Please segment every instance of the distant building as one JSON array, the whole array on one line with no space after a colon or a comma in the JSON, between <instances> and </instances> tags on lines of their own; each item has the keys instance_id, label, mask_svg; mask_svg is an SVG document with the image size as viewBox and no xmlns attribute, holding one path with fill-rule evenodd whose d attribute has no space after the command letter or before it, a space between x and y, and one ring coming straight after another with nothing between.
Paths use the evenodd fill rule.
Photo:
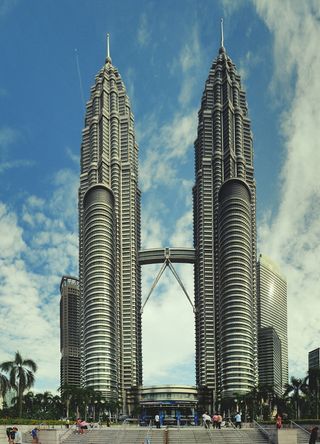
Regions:
<instances>
[{"instance_id":1,"label":"distant building","mask_svg":"<svg viewBox=\"0 0 320 444\"><path fill-rule=\"evenodd\" d=\"M275 392L280 396L282 393L282 374L281 351L281 341L274 328L272 327L259 328L258 343L260 346L258 349L258 364L260 380L259 378L259 384L273 387Z\"/></svg>"},{"instance_id":2,"label":"distant building","mask_svg":"<svg viewBox=\"0 0 320 444\"><path fill-rule=\"evenodd\" d=\"M287 327L287 286L286 279L276 264L270 259L265 256L260 254L257 266L258 313L258 349L259 371L259 382L265 384L272 385L276 391L281 392L288 381L288 350ZM280 385L281 389L279 389L279 356L281 356L281 378Z\"/></svg>"},{"instance_id":3,"label":"distant building","mask_svg":"<svg viewBox=\"0 0 320 444\"><path fill-rule=\"evenodd\" d=\"M80 330L79 307L79 281L77 278L69 276L63 276L61 281L60 288L61 299L60 300L60 350L61 354L60 369L60 385L63 386L67 385L80 386Z\"/></svg>"},{"instance_id":4,"label":"distant building","mask_svg":"<svg viewBox=\"0 0 320 444\"><path fill-rule=\"evenodd\" d=\"M320 348L316 348L308 353L308 369L320 369Z\"/></svg>"}]
</instances>

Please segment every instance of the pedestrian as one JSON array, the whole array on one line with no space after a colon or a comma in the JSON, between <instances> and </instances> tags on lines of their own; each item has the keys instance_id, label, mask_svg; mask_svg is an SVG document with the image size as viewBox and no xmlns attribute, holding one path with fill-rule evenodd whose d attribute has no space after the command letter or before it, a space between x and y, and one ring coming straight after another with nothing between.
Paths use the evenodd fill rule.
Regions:
<instances>
[{"instance_id":1,"label":"pedestrian","mask_svg":"<svg viewBox=\"0 0 320 444\"><path fill-rule=\"evenodd\" d=\"M318 429L320 429L316 426L317 427L314 427L311 431L309 442L309 444L315 444L317 440L318 436Z\"/></svg>"},{"instance_id":2,"label":"pedestrian","mask_svg":"<svg viewBox=\"0 0 320 444\"><path fill-rule=\"evenodd\" d=\"M14 432L12 427L8 427L7 429L6 427L6 434L8 439L8 443L11 444L12 444L12 443L14 439L15 432Z\"/></svg>"},{"instance_id":3,"label":"pedestrian","mask_svg":"<svg viewBox=\"0 0 320 444\"><path fill-rule=\"evenodd\" d=\"M14 440L14 444L22 444L22 435L20 431L19 431L17 427L13 427L13 431L15 432Z\"/></svg>"},{"instance_id":4,"label":"pedestrian","mask_svg":"<svg viewBox=\"0 0 320 444\"><path fill-rule=\"evenodd\" d=\"M33 444L37 444L39 443L39 439L38 434L39 430L36 426L34 429L32 429L31 433L32 437L32 442Z\"/></svg>"},{"instance_id":5,"label":"pedestrian","mask_svg":"<svg viewBox=\"0 0 320 444\"><path fill-rule=\"evenodd\" d=\"M220 429L221 429L222 419L222 417L220 413L218 413L217 418L217 428Z\"/></svg>"},{"instance_id":6,"label":"pedestrian","mask_svg":"<svg viewBox=\"0 0 320 444\"><path fill-rule=\"evenodd\" d=\"M210 416L209 416L206 411L202 416L203 418L203 424L205 428L210 428L210 425L212 421Z\"/></svg>"},{"instance_id":7,"label":"pedestrian","mask_svg":"<svg viewBox=\"0 0 320 444\"><path fill-rule=\"evenodd\" d=\"M81 434L83 434L88 428L88 423L85 421L83 419L80 423Z\"/></svg>"},{"instance_id":8,"label":"pedestrian","mask_svg":"<svg viewBox=\"0 0 320 444\"><path fill-rule=\"evenodd\" d=\"M235 426L241 429L241 416L240 412L237 412L236 416L235 414Z\"/></svg>"},{"instance_id":9,"label":"pedestrian","mask_svg":"<svg viewBox=\"0 0 320 444\"><path fill-rule=\"evenodd\" d=\"M282 428L282 419L281 415L278 414L276 420L276 427L278 430Z\"/></svg>"},{"instance_id":10,"label":"pedestrian","mask_svg":"<svg viewBox=\"0 0 320 444\"><path fill-rule=\"evenodd\" d=\"M216 412L212 417L213 428L217 428L217 426L218 416Z\"/></svg>"},{"instance_id":11,"label":"pedestrian","mask_svg":"<svg viewBox=\"0 0 320 444\"><path fill-rule=\"evenodd\" d=\"M156 428L160 429L160 418L158 414L156 414L155 417L155 422Z\"/></svg>"},{"instance_id":12,"label":"pedestrian","mask_svg":"<svg viewBox=\"0 0 320 444\"><path fill-rule=\"evenodd\" d=\"M76 424L76 429L78 434L82 433L81 432L81 428L80 423L81 425L81 419L79 418L77 418L76 422L75 426Z\"/></svg>"}]
</instances>

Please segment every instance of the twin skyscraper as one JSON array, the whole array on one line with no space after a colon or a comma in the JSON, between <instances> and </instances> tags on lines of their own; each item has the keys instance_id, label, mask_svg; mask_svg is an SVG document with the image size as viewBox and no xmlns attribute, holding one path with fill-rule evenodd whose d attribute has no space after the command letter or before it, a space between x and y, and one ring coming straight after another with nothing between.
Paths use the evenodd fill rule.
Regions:
<instances>
[{"instance_id":1,"label":"twin skyscraper","mask_svg":"<svg viewBox=\"0 0 320 444\"><path fill-rule=\"evenodd\" d=\"M187 249L189 260L181 256L181 261L194 262L196 351L196 383L199 390L211 403L249 392L258 382L258 324L256 226L256 192L254 174L252 136L245 93L235 66L227 54L222 39L219 52L212 64L205 86L198 115L198 131L195 143L195 183L193 189L194 227L194 247ZM118 399L125 407L129 402L130 393L142 386L141 307L141 267L143 263L141 252L141 195L138 182L138 148L135 137L134 118L124 84L117 69L113 64L108 50L105 64L97 75L87 106L81 146L81 169L79 193L79 267L80 344L81 384L100 391L106 399ZM164 249L163 260L167 259L171 249ZM174 261L180 262L177 253Z\"/></svg>"}]
</instances>

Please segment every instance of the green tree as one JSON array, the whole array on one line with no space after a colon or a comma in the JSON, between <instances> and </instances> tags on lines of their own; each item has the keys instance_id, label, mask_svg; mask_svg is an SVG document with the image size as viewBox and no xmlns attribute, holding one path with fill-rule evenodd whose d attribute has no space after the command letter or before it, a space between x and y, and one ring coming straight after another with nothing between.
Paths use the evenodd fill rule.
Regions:
<instances>
[{"instance_id":1,"label":"green tree","mask_svg":"<svg viewBox=\"0 0 320 444\"><path fill-rule=\"evenodd\" d=\"M70 385L66 384L59 387L58 390L60 392L61 396L61 400L65 405L65 415L68 420L70 416L70 408L72 408L76 409L77 403L77 401L79 397L79 387L73 386L75 385Z\"/></svg>"},{"instance_id":2,"label":"green tree","mask_svg":"<svg viewBox=\"0 0 320 444\"><path fill-rule=\"evenodd\" d=\"M288 395L294 404L295 416L296 419L300 419L300 415L302 403L305 398L306 392L307 394L307 389L306 378L303 379L299 378L291 377L290 383L285 385L285 396Z\"/></svg>"},{"instance_id":3,"label":"green tree","mask_svg":"<svg viewBox=\"0 0 320 444\"><path fill-rule=\"evenodd\" d=\"M33 360L29 359L23 359L19 351L17 351L13 361L4 362L0 365L0 369L8 374L9 380L11 387L15 389L17 394L18 402L18 411L19 417L22 417L23 397L24 391L32 387L35 381L34 374L37 370L37 365Z\"/></svg>"},{"instance_id":4,"label":"green tree","mask_svg":"<svg viewBox=\"0 0 320 444\"><path fill-rule=\"evenodd\" d=\"M10 384L8 379L6 375L0 372L0 396L2 396L4 398L7 392L10 388Z\"/></svg>"}]
</instances>

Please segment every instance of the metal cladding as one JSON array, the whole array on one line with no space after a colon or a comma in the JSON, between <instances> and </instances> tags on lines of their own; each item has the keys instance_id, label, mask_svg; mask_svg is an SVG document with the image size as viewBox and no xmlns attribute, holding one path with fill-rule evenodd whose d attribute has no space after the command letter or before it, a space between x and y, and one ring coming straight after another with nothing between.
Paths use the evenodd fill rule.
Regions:
<instances>
[{"instance_id":1,"label":"metal cladding","mask_svg":"<svg viewBox=\"0 0 320 444\"><path fill-rule=\"evenodd\" d=\"M118 372L117 353L118 347L117 314L115 267L115 254L116 250L115 239L115 225L114 200L111 190L99 184L89 188L85 195L83 204L84 210L83 255L84 260L83 265L84 276L83 281L83 309L85 314L83 324L83 341L85 352L83 365L86 377L86 385L100 391L103 384L105 395L117 397L118 381Z\"/></svg>"},{"instance_id":2,"label":"metal cladding","mask_svg":"<svg viewBox=\"0 0 320 444\"><path fill-rule=\"evenodd\" d=\"M138 252L140 248L140 192L138 188L138 148L135 141L134 120L126 90L117 69L113 66L109 52L105 64L96 77L87 106L81 149L81 169L79 195L79 255L81 310L81 340L82 384L100 391L107 398L122 401L125 405L125 392L128 387L142 385L141 326L140 314L141 298L140 267L138 261Z\"/></svg>"},{"instance_id":3,"label":"metal cladding","mask_svg":"<svg viewBox=\"0 0 320 444\"><path fill-rule=\"evenodd\" d=\"M235 394L249 392L257 382L256 275L255 271L256 255L255 190L252 139L245 94L241 86L240 77L222 45L218 56L213 62L206 82L199 112L198 133L195 143L195 184L193 189L194 205L194 246L196 251L195 274L196 336L196 376L198 386L207 388L212 391L214 400L231 397Z\"/></svg>"}]
</instances>

